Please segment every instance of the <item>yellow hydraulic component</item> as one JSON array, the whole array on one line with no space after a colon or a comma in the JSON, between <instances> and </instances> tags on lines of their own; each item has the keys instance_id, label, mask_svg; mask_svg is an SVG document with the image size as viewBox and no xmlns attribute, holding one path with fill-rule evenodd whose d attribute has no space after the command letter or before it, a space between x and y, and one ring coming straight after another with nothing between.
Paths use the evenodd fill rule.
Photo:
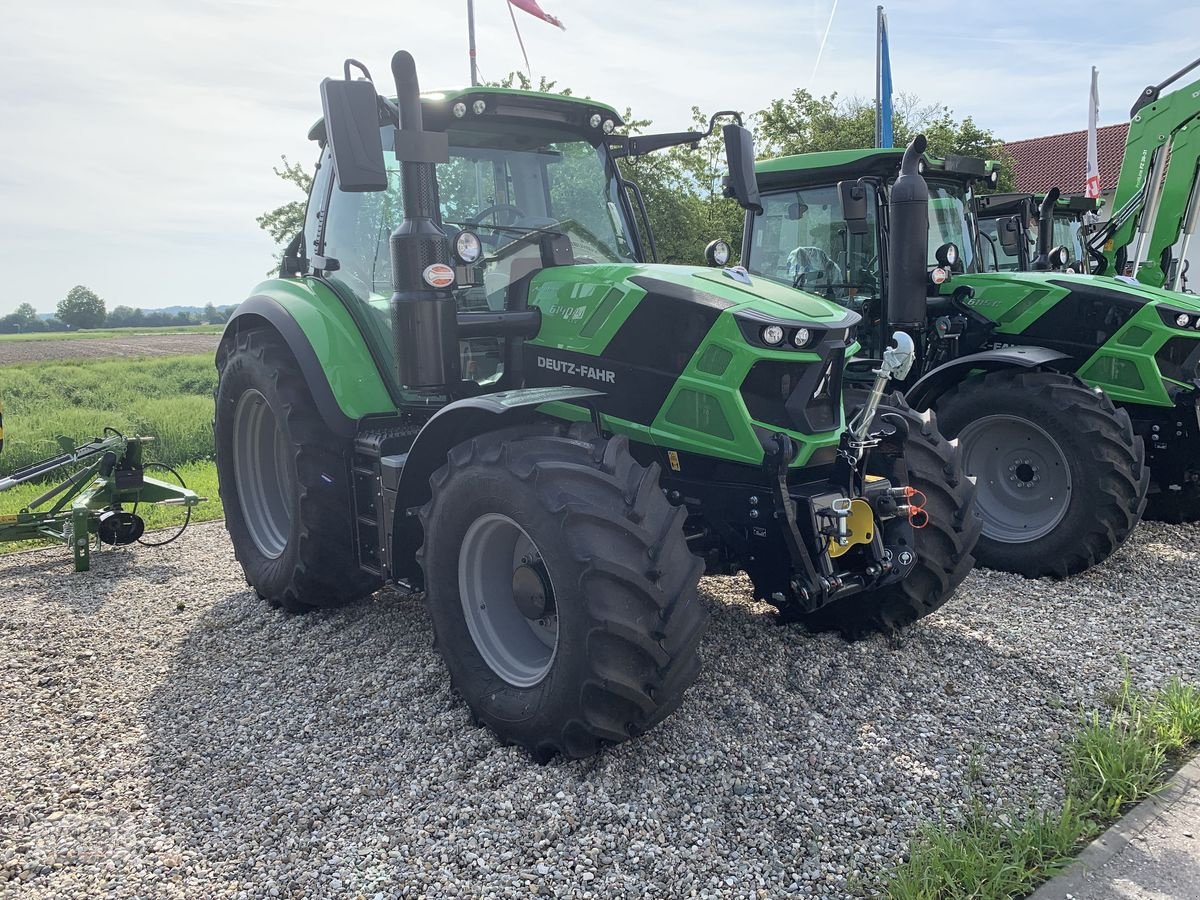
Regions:
<instances>
[{"instance_id":1,"label":"yellow hydraulic component","mask_svg":"<svg viewBox=\"0 0 1200 900\"><path fill-rule=\"evenodd\" d=\"M839 544L836 539L829 539L828 552L831 557L837 557L848 551L851 547L861 544L868 544L873 540L875 524L873 511L869 503L862 499L856 499L852 501L850 513L847 519L848 541L845 545Z\"/></svg>"}]
</instances>

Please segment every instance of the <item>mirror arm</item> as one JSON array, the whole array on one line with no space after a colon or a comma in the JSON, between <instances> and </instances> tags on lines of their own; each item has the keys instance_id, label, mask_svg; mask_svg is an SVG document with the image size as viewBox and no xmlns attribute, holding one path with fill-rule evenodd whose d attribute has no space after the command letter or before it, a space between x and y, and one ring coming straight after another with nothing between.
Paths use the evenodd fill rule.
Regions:
<instances>
[{"instance_id":1,"label":"mirror arm","mask_svg":"<svg viewBox=\"0 0 1200 900\"><path fill-rule=\"evenodd\" d=\"M739 126L744 125L741 113L734 111L720 111L710 116L708 127L705 132L694 131L633 136L621 136L617 138L609 138L609 150L616 156L642 156L659 150L682 145L695 144L715 133L718 118L732 117Z\"/></svg>"}]
</instances>

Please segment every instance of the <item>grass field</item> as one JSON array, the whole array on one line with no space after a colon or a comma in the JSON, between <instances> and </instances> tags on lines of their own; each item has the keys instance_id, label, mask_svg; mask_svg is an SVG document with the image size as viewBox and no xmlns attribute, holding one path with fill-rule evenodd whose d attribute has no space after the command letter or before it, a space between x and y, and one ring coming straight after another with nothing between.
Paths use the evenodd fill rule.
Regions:
<instances>
[{"instance_id":1,"label":"grass field","mask_svg":"<svg viewBox=\"0 0 1200 900\"><path fill-rule=\"evenodd\" d=\"M59 341L63 341L144 335L187 334L191 333L208 334L220 334L223 330L225 325L196 325L184 326L145 327L134 327L111 329L97 329L62 332L41 332L0 335L0 342Z\"/></svg>"},{"instance_id":2,"label":"grass field","mask_svg":"<svg viewBox=\"0 0 1200 900\"><path fill-rule=\"evenodd\" d=\"M211 355L140 359L28 363L0 367L0 397L4 404L5 443L0 458L0 476L58 453L57 435L66 435L80 441L99 435L107 425L129 435L153 435L157 440L147 448L146 457L178 468L188 486L210 499L194 511L193 522L222 518L213 460L212 416L216 373ZM47 488L46 483L22 486L0 494L0 514L14 513ZM22 548L22 544L0 545L0 553ZM148 518L149 527L167 523Z\"/></svg>"}]
</instances>

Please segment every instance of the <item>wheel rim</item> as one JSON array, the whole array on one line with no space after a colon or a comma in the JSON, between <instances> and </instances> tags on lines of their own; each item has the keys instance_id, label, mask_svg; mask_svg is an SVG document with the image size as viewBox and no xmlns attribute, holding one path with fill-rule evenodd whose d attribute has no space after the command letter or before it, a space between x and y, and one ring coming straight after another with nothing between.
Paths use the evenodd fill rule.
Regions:
<instances>
[{"instance_id":1,"label":"wheel rim","mask_svg":"<svg viewBox=\"0 0 1200 900\"><path fill-rule=\"evenodd\" d=\"M552 583L536 544L515 521L501 514L489 513L477 518L468 529L462 541L459 559L459 592L467 626L477 650L495 674L514 686L527 689L541 681L549 671L556 656L558 641L558 615Z\"/></svg>"},{"instance_id":2,"label":"wheel rim","mask_svg":"<svg viewBox=\"0 0 1200 900\"><path fill-rule=\"evenodd\" d=\"M1065 517L1071 501L1072 483L1069 463L1059 444L1047 431L1029 420L1009 415L989 415L971 422L959 433L966 472L976 477L978 505L983 522L983 536L1006 543L1022 543L1039 539L1053 531Z\"/></svg>"},{"instance_id":3,"label":"wheel rim","mask_svg":"<svg viewBox=\"0 0 1200 900\"><path fill-rule=\"evenodd\" d=\"M250 389L240 397L235 408L233 424L233 462L237 493L243 520L256 547L266 558L275 559L281 556L286 546L291 527L290 479L285 446L275 415L262 392Z\"/></svg>"}]
</instances>

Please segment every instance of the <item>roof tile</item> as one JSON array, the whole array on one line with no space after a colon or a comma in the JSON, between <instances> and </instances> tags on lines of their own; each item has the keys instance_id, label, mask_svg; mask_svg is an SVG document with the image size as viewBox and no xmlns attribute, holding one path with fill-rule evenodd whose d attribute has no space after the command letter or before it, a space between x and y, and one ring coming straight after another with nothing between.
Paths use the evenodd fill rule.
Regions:
<instances>
[{"instance_id":1,"label":"roof tile","mask_svg":"<svg viewBox=\"0 0 1200 900\"><path fill-rule=\"evenodd\" d=\"M1005 148L1013 159L1017 192L1042 193L1056 186L1065 194L1084 194L1086 178L1086 130L1071 132L1005 143ZM1128 122L1097 128L1097 145L1102 191L1107 193L1115 188L1123 158Z\"/></svg>"}]
</instances>

